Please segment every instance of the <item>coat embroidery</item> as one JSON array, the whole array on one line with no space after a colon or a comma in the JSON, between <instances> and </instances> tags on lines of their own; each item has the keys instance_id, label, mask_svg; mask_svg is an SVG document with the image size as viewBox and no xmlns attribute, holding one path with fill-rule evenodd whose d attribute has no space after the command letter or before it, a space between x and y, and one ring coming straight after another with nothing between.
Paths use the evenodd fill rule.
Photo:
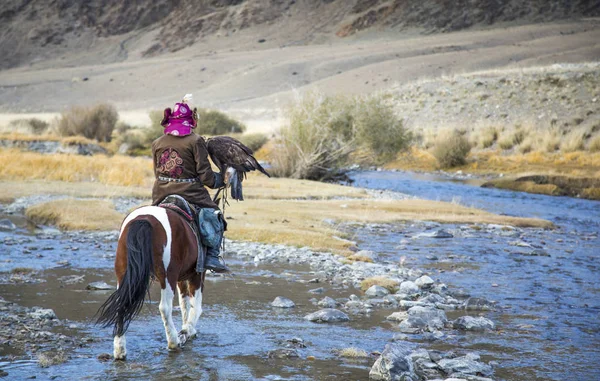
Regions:
<instances>
[{"instance_id":1,"label":"coat embroidery","mask_svg":"<svg viewBox=\"0 0 600 381\"><path fill-rule=\"evenodd\" d=\"M183 160L179 154L175 149L169 148L164 150L162 154L159 159L158 166L158 172L165 174L172 178L178 178L183 172Z\"/></svg>"}]
</instances>

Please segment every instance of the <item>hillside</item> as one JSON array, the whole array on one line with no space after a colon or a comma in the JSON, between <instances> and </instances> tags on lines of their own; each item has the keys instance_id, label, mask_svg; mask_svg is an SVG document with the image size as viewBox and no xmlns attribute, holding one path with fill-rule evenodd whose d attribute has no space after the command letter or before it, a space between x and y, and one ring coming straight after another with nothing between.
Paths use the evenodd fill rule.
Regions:
<instances>
[{"instance_id":1,"label":"hillside","mask_svg":"<svg viewBox=\"0 0 600 381\"><path fill-rule=\"evenodd\" d=\"M0 15L0 69L30 64L40 67L114 63L136 58L161 55L195 45L199 51L205 51L211 40L219 39L219 49L268 48L334 42L350 37L366 37L388 33L396 35L400 32L421 33L427 34L493 26L519 25L560 20L573 20L600 15L600 2L591 0L559 1L478 0L472 1L433 0L416 2L401 0L380 1L376 0L303 0L219 0L203 1L181 0L139 0L133 1L101 0L4 0Z\"/></svg>"}]
</instances>

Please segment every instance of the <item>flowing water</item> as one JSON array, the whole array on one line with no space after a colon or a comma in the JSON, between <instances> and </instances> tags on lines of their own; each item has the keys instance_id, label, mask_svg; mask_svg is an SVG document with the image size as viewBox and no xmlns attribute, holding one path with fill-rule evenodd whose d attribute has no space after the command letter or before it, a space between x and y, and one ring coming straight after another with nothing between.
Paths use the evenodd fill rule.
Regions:
<instances>
[{"instance_id":1,"label":"flowing water","mask_svg":"<svg viewBox=\"0 0 600 381\"><path fill-rule=\"evenodd\" d=\"M497 311L485 315L497 323L498 330L489 334L456 336L441 346L451 343L476 350L500 363L495 375L508 380L600 380L600 239L600 202L563 197L555 197L476 187L466 182L439 176L384 171L356 173L351 177L357 187L393 190L431 200L452 201L506 215L543 218L551 221L557 226L554 230L526 229L520 232L503 229L471 229L459 226L443 225L455 235L449 239L415 238L420 232L441 228L433 224L412 223L396 225L394 229L360 229L355 233L360 247L382 253L386 261L400 261L403 256L406 262L420 268L428 268L434 272L433 278L498 303Z\"/></svg>"},{"instance_id":2,"label":"flowing water","mask_svg":"<svg viewBox=\"0 0 600 381\"><path fill-rule=\"evenodd\" d=\"M158 307L159 294L153 286L152 298L128 332L128 362L102 362L95 358L102 353L112 353L111 330L91 325L94 314L110 292L85 290L87 283L101 280L115 285L112 269L116 235L64 234L53 231L36 231L21 217L9 216L20 228L15 232L0 232L0 296L21 306L52 308L64 324L63 331L83 343L65 364L40 369L35 359L6 345L0 346L0 369L9 372L9 379L106 380L138 379L143 380L364 380L376 356L360 359L341 359L334 350L357 346L369 352L380 351L398 330L397 324L384 320L393 310L376 308L370 316L352 315L350 322L339 324L316 324L303 320L305 315L318 309L310 300L329 296L339 300L359 290L307 282L316 275L307 267L285 263L256 265L247 259L229 258L228 263L237 275L233 278L208 277L204 301L204 313L199 321L199 337L187 343L179 354L165 351L166 342ZM431 276L459 291L498 302L496 311L483 313L497 324L497 330L484 333L464 333L445 331L443 339L432 342L420 334L407 338L429 349L480 352L484 361L496 361L495 378L509 380L600 380L600 316L599 255L600 203L569 198L558 198L480 188L438 177L384 172L362 172L353 175L357 186L394 190L433 200L457 201L499 213L550 219L558 227L554 230L525 229L521 232L503 228L481 228L416 222L354 228L353 232L361 249L371 249L381 253L379 260L393 262L405 261L404 265L427 269ZM19 266L36 270L30 283L6 281L7 275ZM297 347L299 359L268 359L267 351L289 346ZM451 231L454 239L414 238L420 233L441 228ZM271 307L270 302L279 294L296 301L296 308L283 310ZM321 286L327 290L316 296L308 291ZM305 347L288 341L300 337ZM181 325L177 307L174 313L176 325ZM466 312L448 312L449 319ZM78 282L65 282L81 276Z\"/></svg>"}]
</instances>

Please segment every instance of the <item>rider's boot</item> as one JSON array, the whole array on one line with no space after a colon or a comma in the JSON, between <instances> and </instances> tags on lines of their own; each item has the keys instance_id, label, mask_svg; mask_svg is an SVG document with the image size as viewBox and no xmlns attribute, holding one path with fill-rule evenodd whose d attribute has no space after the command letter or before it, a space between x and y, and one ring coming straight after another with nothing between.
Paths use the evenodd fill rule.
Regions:
<instances>
[{"instance_id":1,"label":"rider's boot","mask_svg":"<svg viewBox=\"0 0 600 381\"><path fill-rule=\"evenodd\" d=\"M205 259L204 268L213 271L217 273L229 272L230 271L228 267L220 261L219 254L219 248L207 248L207 254Z\"/></svg>"}]
</instances>

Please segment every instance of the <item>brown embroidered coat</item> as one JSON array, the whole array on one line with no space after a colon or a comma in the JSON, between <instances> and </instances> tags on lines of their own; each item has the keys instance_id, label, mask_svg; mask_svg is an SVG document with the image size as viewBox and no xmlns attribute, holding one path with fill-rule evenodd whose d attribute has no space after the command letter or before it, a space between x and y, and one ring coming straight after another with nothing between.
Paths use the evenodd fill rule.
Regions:
<instances>
[{"instance_id":1,"label":"brown embroidered coat","mask_svg":"<svg viewBox=\"0 0 600 381\"><path fill-rule=\"evenodd\" d=\"M152 204L156 205L167 196L173 194L182 196L189 202L204 208L218 208L211 198L204 186L215 188L215 174L212 170L209 160L205 140L193 132L191 135L183 136L164 135L152 142L152 151L154 167L155 181L152 192ZM161 180L158 177L163 177L175 179L187 179L196 178L200 180L196 182L176 182Z\"/></svg>"}]
</instances>

